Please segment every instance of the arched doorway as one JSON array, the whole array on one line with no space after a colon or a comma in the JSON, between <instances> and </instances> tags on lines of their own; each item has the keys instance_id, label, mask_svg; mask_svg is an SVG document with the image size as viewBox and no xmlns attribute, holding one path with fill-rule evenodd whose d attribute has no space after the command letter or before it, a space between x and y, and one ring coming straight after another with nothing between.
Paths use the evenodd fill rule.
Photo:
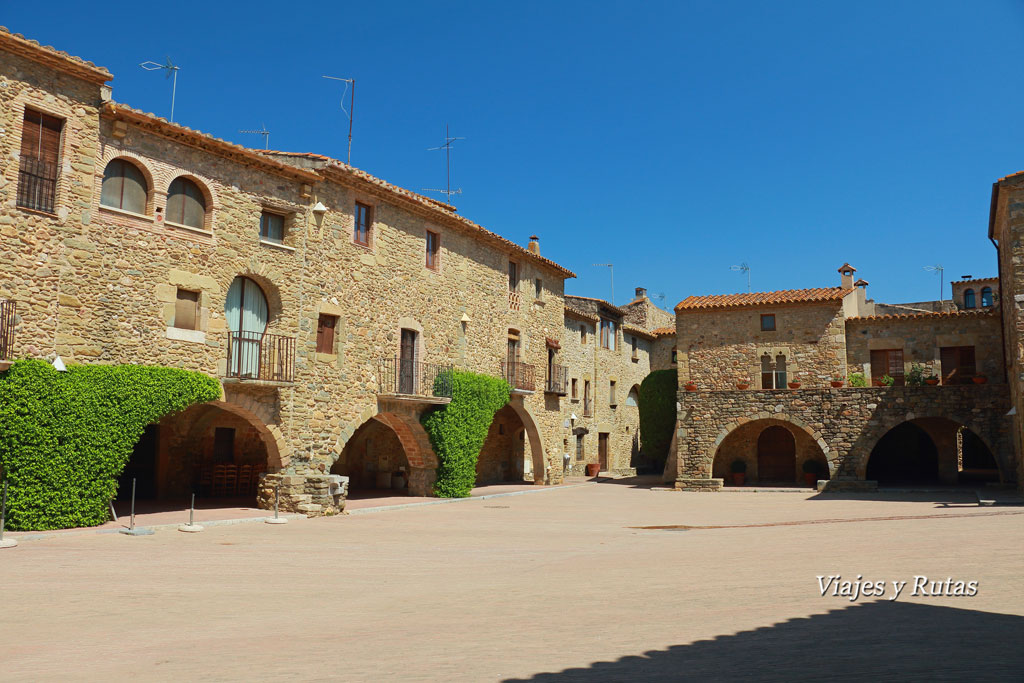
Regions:
<instances>
[{"instance_id":1,"label":"arched doorway","mask_svg":"<svg viewBox=\"0 0 1024 683\"><path fill-rule=\"evenodd\" d=\"M477 475L476 486L499 483L531 482L544 485L548 477L541 437L535 421L523 403L521 396L513 396L509 403L495 413L485 441L477 460Z\"/></svg>"},{"instance_id":2,"label":"arched doorway","mask_svg":"<svg viewBox=\"0 0 1024 683\"><path fill-rule=\"evenodd\" d=\"M959 428L958 433L959 465L958 482L966 484L976 483L999 482L1000 476L998 465L992 452L980 437L972 431L966 428Z\"/></svg>"},{"instance_id":3,"label":"arched doorway","mask_svg":"<svg viewBox=\"0 0 1024 683\"><path fill-rule=\"evenodd\" d=\"M929 434L920 426L911 422L905 422L888 431L873 448L867 466L866 479L878 481L881 485L920 484L939 483L939 468L938 449Z\"/></svg>"},{"instance_id":4,"label":"arched doorway","mask_svg":"<svg viewBox=\"0 0 1024 683\"><path fill-rule=\"evenodd\" d=\"M788 429L782 426L772 426L763 430L758 437L757 444L758 482L786 483L793 483L796 478L796 446L794 437Z\"/></svg>"},{"instance_id":5,"label":"arched doorway","mask_svg":"<svg viewBox=\"0 0 1024 683\"><path fill-rule=\"evenodd\" d=\"M881 437L872 450L865 471L865 479L878 481L881 486L903 485L974 484L1001 480L996 459L986 442L975 432L957 420L939 417L923 417L904 422L890 429Z\"/></svg>"},{"instance_id":6,"label":"arched doorway","mask_svg":"<svg viewBox=\"0 0 1024 683\"><path fill-rule=\"evenodd\" d=\"M331 469L331 473L349 477L349 496L356 499L370 497L409 495L409 480L412 468L404 447L396 431L375 416L359 427L347 441L341 454Z\"/></svg>"}]
</instances>

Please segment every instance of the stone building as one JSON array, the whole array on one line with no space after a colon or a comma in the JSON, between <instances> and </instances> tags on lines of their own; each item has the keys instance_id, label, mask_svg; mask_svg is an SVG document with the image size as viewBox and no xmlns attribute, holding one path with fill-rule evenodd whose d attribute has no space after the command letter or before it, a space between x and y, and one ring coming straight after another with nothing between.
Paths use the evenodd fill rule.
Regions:
<instances>
[{"instance_id":1,"label":"stone building","mask_svg":"<svg viewBox=\"0 0 1024 683\"><path fill-rule=\"evenodd\" d=\"M688 297L676 306L677 341L679 349L679 402L677 447L666 468L666 479L687 490L714 490L741 471L746 482L794 485L810 478L827 488L861 488L900 482L971 483L1015 480L1018 459L1009 418L1010 393L1005 376L998 315L993 307L886 307L866 299L867 281L854 279L855 269L846 263L839 268L840 286L760 293Z\"/></svg>"}]
</instances>

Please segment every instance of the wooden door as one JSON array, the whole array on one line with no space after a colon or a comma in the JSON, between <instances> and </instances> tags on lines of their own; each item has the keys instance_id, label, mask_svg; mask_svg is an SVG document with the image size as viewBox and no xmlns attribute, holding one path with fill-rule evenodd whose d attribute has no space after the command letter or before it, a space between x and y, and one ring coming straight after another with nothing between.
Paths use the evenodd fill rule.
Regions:
<instances>
[{"instance_id":1,"label":"wooden door","mask_svg":"<svg viewBox=\"0 0 1024 683\"><path fill-rule=\"evenodd\" d=\"M872 350L870 355L871 361L871 373L873 382L880 382L884 376L888 375L894 379L894 386L903 386L905 382L903 349L890 349L888 350Z\"/></svg>"},{"instance_id":2,"label":"wooden door","mask_svg":"<svg viewBox=\"0 0 1024 683\"><path fill-rule=\"evenodd\" d=\"M971 384L976 371L975 349L972 345L962 347L944 347L940 349L940 356L942 379L942 384Z\"/></svg>"},{"instance_id":3,"label":"wooden door","mask_svg":"<svg viewBox=\"0 0 1024 683\"><path fill-rule=\"evenodd\" d=\"M401 340L399 366L399 392L403 394L416 394L416 331L407 329L401 329Z\"/></svg>"},{"instance_id":4,"label":"wooden door","mask_svg":"<svg viewBox=\"0 0 1024 683\"><path fill-rule=\"evenodd\" d=\"M772 426L765 429L760 435L757 442L758 478L759 482L775 482L791 484L796 482L795 453L795 441L793 436L786 428L779 426Z\"/></svg>"},{"instance_id":5,"label":"wooden door","mask_svg":"<svg viewBox=\"0 0 1024 683\"><path fill-rule=\"evenodd\" d=\"M599 462L601 471L608 471L608 441L609 433L599 433Z\"/></svg>"}]
</instances>

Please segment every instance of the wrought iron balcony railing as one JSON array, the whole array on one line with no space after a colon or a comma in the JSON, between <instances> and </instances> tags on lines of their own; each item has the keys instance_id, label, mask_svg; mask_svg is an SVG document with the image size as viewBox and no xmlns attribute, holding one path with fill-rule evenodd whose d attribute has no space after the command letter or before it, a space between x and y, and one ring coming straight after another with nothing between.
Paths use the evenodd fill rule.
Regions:
<instances>
[{"instance_id":1,"label":"wrought iron balcony railing","mask_svg":"<svg viewBox=\"0 0 1024 683\"><path fill-rule=\"evenodd\" d=\"M450 364L441 364L427 363L396 357L388 357L381 360L381 393L398 395L448 398L452 398L452 373L454 366Z\"/></svg>"},{"instance_id":2,"label":"wrought iron balcony railing","mask_svg":"<svg viewBox=\"0 0 1024 683\"><path fill-rule=\"evenodd\" d=\"M16 301L0 300L0 360L8 360L13 353L16 306Z\"/></svg>"},{"instance_id":3,"label":"wrought iron balcony railing","mask_svg":"<svg viewBox=\"0 0 1024 683\"><path fill-rule=\"evenodd\" d=\"M501 362L501 375L511 386L513 390L534 391L536 370L535 366L517 361L506 361Z\"/></svg>"},{"instance_id":4,"label":"wrought iron balcony railing","mask_svg":"<svg viewBox=\"0 0 1024 683\"><path fill-rule=\"evenodd\" d=\"M58 170L56 165L47 163L41 160L23 156L19 162L19 176L16 201L18 206L26 208L50 213L54 212Z\"/></svg>"},{"instance_id":5,"label":"wrought iron balcony railing","mask_svg":"<svg viewBox=\"0 0 1024 683\"><path fill-rule=\"evenodd\" d=\"M548 374L545 387L545 392L563 396L567 394L568 380L568 370L567 366L559 365L553 365L548 367Z\"/></svg>"},{"instance_id":6,"label":"wrought iron balcony railing","mask_svg":"<svg viewBox=\"0 0 1024 683\"><path fill-rule=\"evenodd\" d=\"M249 380L260 380L284 382L294 382L295 354L296 341L294 337L245 331L228 333L228 342L227 377Z\"/></svg>"}]
</instances>

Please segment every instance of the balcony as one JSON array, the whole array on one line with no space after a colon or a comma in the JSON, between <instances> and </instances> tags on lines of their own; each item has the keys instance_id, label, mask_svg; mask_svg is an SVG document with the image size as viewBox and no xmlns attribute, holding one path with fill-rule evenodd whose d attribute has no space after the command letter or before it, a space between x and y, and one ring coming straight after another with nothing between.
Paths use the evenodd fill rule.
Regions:
<instances>
[{"instance_id":1,"label":"balcony","mask_svg":"<svg viewBox=\"0 0 1024 683\"><path fill-rule=\"evenodd\" d=\"M527 391L531 392L535 390L535 380L536 370L535 366L517 361L502 361L501 366L501 375L511 386L514 391Z\"/></svg>"},{"instance_id":2,"label":"balcony","mask_svg":"<svg viewBox=\"0 0 1024 683\"><path fill-rule=\"evenodd\" d=\"M522 295L517 291L511 289L508 293L509 306L509 310L517 312L520 311L522 302Z\"/></svg>"},{"instance_id":3,"label":"balcony","mask_svg":"<svg viewBox=\"0 0 1024 683\"><path fill-rule=\"evenodd\" d=\"M452 398L452 380L451 376L454 366L450 364L440 364L426 363L395 357L387 357L380 360L381 393L403 397Z\"/></svg>"},{"instance_id":4,"label":"balcony","mask_svg":"<svg viewBox=\"0 0 1024 683\"><path fill-rule=\"evenodd\" d=\"M294 382L295 354L295 337L243 331L244 332L228 332L228 353L226 377L242 380L254 380L289 383Z\"/></svg>"},{"instance_id":5,"label":"balcony","mask_svg":"<svg viewBox=\"0 0 1024 683\"><path fill-rule=\"evenodd\" d=\"M16 302L4 300L0 300L0 361L7 360L13 354Z\"/></svg>"},{"instance_id":6,"label":"balcony","mask_svg":"<svg viewBox=\"0 0 1024 683\"><path fill-rule=\"evenodd\" d=\"M548 369L548 374L545 386L545 393L549 393L564 396L567 394L568 380L568 370L567 366L559 365L550 365Z\"/></svg>"}]
</instances>

